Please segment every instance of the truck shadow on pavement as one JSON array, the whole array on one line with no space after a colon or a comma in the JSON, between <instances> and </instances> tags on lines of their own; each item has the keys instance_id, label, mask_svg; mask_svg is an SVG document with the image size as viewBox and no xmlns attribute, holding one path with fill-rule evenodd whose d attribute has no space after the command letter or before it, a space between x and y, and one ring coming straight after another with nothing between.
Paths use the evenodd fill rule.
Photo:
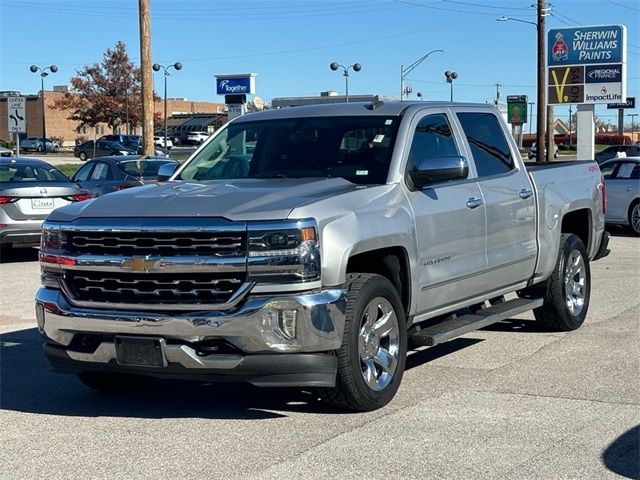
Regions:
<instances>
[{"instance_id":1,"label":"truck shadow on pavement","mask_svg":"<svg viewBox=\"0 0 640 480\"><path fill-rule=\"evenodd\" d=\"M640 424L630 429L619 437L606 448L602 455L603 462L609 470L626 478L632 479L636 479L640 478Z\"/></svg>"},{"instance_id":2,"label":"truck shadow on pavement","mask_svg":"<svg viewBox=\"0 0 640 480\"><path fill-rule=\"evenodd\" d=\"M225 383L209 384L168 380L157 380L148 391L123 395L111 395L94 392L82 384L75 376L52 372L42 350L42 338L35 328L0 334L0 409L39 414L94 417L106 416L117 417L161 418L262 419L285 417L289 413L299 412L322 414L351 413L328 407L320 402L315 393L307 390L288 388L258 388L250 385ZM418 366L481 341L473 339L458 339L444 345L408 354L407 369Z\"/></svg>"},{"instance_id":3,"label":"truck shadow on pavement","mask_svg":"<svg viewBox=\"0 0 640 480\"><path fill-rule=\"evenodd\" d=\"M33 262L38 260L38 256L39 250L35 248L0 248L0 263L6 264L11 263L16 263Z\"/></svg>"}]
</instances>

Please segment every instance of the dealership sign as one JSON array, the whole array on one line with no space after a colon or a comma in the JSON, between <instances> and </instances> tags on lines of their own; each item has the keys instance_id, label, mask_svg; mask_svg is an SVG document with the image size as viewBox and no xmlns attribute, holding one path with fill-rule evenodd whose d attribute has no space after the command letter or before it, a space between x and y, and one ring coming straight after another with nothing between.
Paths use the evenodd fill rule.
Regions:
<instances>
[{"instance_id":1,"label":"dealership sign","mask_svg":"<svg viewBox=\"0 0 640 480\"><path fill-rule=\"evenodd\" d=\"M216 90L218 95L249 94L255 94L255 74L251 73L249 74L221 75L216 75Z\"/></svg>"},{"instance_id":2,"label":"dealership sign","mask_svg":"<svg viewBox=\"0 0 640 480\"><path fill-rule=\"evenodd\" d=\"M623 102L626 97L626 27L622 25L575 27L549 30L548 38L548 104L594 104Z\"/></svg>"},{"instance_id":3,"label":"dealership sign","mask_svg":"<svg viewBox=\"0 0 640 480\"><path fill-rule=\"evenodd\" d=\"M626 102L614 103L607 104L607 109L635 109L636 105L636 97L627 97Z\"/></svg>"}]
</instances>

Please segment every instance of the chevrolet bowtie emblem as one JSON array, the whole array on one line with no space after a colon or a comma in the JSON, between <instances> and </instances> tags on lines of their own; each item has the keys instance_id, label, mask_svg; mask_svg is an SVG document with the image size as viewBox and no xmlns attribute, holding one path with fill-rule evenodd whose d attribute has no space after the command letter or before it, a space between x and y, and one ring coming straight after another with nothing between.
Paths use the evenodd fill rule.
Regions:
<instances>
[{"instance_id":1,"label":"chevrolet bowtie emblem","mask_svg":"<svg viewBox=\"0 0 640 480\"><path fill-rule=\"evenodd\" d=\"M128 259L122 260L121 264L121 268L127 270L138 272L147 272L157 267L157 266L160 261L159 259L152 259L147 257L141 256L135 256Z\"/></svg>"}]
</instances>

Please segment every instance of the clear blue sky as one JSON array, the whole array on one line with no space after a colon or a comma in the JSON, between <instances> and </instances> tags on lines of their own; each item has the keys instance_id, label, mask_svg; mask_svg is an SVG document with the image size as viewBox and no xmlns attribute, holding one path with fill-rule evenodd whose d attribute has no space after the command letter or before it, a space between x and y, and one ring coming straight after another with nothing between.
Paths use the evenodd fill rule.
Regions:
<instances>
[{"instance_id":1,"label":"clear blue sky","mask_svg":"<svg viewBox=\"0 0 640 480\"><path fill-rule=\"evenodd\" d=\"M536 28L521 22L499 22L495 19L504 15L535 22L534 0L485 1L470 0L151 0L152 61L167 64L180 60L184 67L169 78L169 96L220 102L224 99L215 95L214 74L256 72L258 95L268 101L274 97L315 95L324 90L344 91L344 77L328 68L332 60L347 66L359 61L363 70L350 76L350 94L369 93L398 97L400 64L409 65L430 50L443 48L446 53L434 53L412 73L405 82L427 99L448 99L449 89L442 73L448 69L459 73L454 85L456 100L482 102L495 98L495 83L502 83L502 96L523 93L535 102L536 66ZM42 66L56 63L60 70L46 79L46 88L67 83L76 70L102 59L103 52L121 39L135 62L139 64L138 0L0 0L0 90L17 90L27 94L39 91L40 79L27 69L33 63ZM640 97L640 3L635 0L554 0L546 28L624 23L628 30L628 96ZM615 124L617 112L598 106L596 115ZM568 107L556 108L556 116L568 119ZM161 91L161 76L156 74L156 90Z\"/></svg>"}]
</instances>

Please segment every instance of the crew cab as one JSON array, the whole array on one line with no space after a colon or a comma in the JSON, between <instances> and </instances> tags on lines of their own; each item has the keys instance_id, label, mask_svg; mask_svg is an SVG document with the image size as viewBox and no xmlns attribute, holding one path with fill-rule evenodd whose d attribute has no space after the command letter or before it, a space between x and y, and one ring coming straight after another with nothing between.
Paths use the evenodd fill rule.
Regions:
<instances>
[{"instance_id":1,"label":"crew cab","mask_svg":"<svg viewBox=\"0 0 640 480\"><path fill-rule=\"evenodd\" d=\"M44 224L41 249L42 287L36 295L37 325L46 338L45 353L56 371L74 373L89 387L103 391L140 387L152 378L181 378L205 381L246 381L258 386L314 387L322 399L335 406L364 412L385 406L394 396L402 379L408 346L432 346L531 309L541 328L562 331L575 330L585 322L590 300L590 262L607 255L608 235L605 231L603 178L596 162L560 162L526 167L501 115L490 105L438 102L381 102L376 98L370 103L350 103L271 110L240 116L215 133L179 168L164 165L159 173L170 181L123 191L53 211Z\"/></svg>"}]
</instances>

